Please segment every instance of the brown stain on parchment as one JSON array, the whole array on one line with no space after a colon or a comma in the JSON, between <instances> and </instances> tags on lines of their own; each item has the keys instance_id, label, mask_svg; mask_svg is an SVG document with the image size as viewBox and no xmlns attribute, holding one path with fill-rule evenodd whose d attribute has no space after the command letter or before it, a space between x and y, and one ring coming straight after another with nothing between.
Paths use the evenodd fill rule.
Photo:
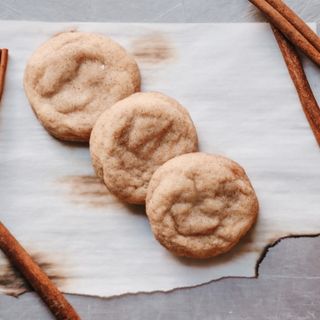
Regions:
<instances>
[{"instance_id":1,"label":"brown stain on parchment","mask_svg":"<svg viewBox=\"0 0 320 320\"><path fill-rule=\"evenodd\" d=\"M26 281L21 274L15 267L8 263L1 267L0 274L0 285L4 290L6 294L16 296L24 292L32 290L32 289ZM45 254L38 252L30 255L33 261L37 263L39 266L46 274L53 283L59 287L63 285L67 280L66 275L61 266L59 266L57 262L52 260Z\"/></svg>"},{"instance_id":2,"label":"brown stain on parchment","mask_svg":"<svg viewBox=\"0 0 320 320\"><path fill-rule=\"evenodd\" d=\"M103 183L98 177L89 175L81 175L77 176L65 176L58 181L67 187L67 194L70 199L74 202L78 204L83 204L88 205L94 207L103 207L111 204L119 203L119 201L116 197L111 194Z\"/></svg>"},{"instance_id":3,"label":"brown stain on parchment","mask_svg":"<svg viewBox=\"0 0 320 320\"><path fill-rule=\"evenodd\" d=\"M132 43L132 53L138 61L149 63L159 63L173 59L175 55L174 49L172 44L164 35L160 33L155 32L153 33L147 34L134 40Z\"/></svg>"}]
</instances>

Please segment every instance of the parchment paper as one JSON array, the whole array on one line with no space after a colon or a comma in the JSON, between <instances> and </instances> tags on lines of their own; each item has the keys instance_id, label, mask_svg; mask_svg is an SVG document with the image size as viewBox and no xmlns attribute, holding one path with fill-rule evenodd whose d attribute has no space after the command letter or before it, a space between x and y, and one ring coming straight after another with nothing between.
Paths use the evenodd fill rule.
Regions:
<instances>
[{"instance_id":1,"label":"parchment paper","mask_svg":"<svg viewBox=\"0 0 320 320\"><path fill-rule=\"evenodd\" d=\"M144 291L169 290L179 287L192 286L225 276L254 276L256 263L265 246L281 237L296 234L314 234L320 232L320 187L319 150L301 108L297 95L269 26L265 24L131 24L10 22L0 22L0 46L10 48L10 59L5 93L0 108L0 218L64 292L89 295L108 296ZM23 91L22 80L26 60L39 45L54 34L72 28L109 35L135 55L141 69L144 90L160 91L177 99L189 110L199 133L201 151L226 155L239 162L246 170L257 192L261 208L257 226L232 252L218 258L202 261L177 258L169 253L154 240L143 207L122 204L107 192L104 186L94 178L87 146L61 142L51 137L41 126L32 112ZM0 292L18 294L26 289L7 264L5 257L0 257Z\"/></svg>"}]
</instances>

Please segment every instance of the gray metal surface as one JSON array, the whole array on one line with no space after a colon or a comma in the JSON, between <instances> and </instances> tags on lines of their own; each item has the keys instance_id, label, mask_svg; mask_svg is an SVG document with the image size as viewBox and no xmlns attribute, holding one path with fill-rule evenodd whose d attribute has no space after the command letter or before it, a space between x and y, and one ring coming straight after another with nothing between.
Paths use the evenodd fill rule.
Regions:
<instances>
[{"instance_id":1,"label":"gray metal surface","mask_svg":"<svg viewBox=\"0 0 320 320\"><path fill-rule=\"evenodd\" d=\"M320 238L301 238L299 239L287 239L271 249L260 266L258 279L228 278L190 289L182 289L167 293L139 294L105 299L77 296L68 296L69 300L79 312L83 319L92 319L96 320L109 319L123 320L128 319L152 319L156 320L169 319L183 320L187 319L242 320L280 320L299 319L303 320L320 319L320 254ZM11 320L28 319L32 320L53 319L49 314L46 308L34 293L23 294L19 299L3 295L0 300L0 319Z\"/></svg>"},{"instance_id":2,"label":"gray metal surface","mask_svg":"<svg viewBox=\"0 0 320 320\"><path fill-rule=\"evenodd\" d=\"M18 0L0 0L0 19L40 20L51 21L90 21L143 22L239 22L260 21L263 19L260 14L256 14L256 9L246 0L138 0L134 1L126 0L71 0L67 1L57 0L32 0L28 1ZM320 10L320 2L317 0L286 0L287 3L307 21L315 21L319 20Z\"/></svg>"},{"instance_id":3,"label":"gray metal surface","mask_svg":"<svg viewBox=\"0 0 320 320\"><path fill-rule=\"evenodd\" d=\"M286 239L271 249L259 267L259 279L224 279L194 288L177 290L169 293L139 294L106 299L78 296L67 296L84 319L172 319L259 320L320 319L320 237L312 238ZM170 22L236 22L263 21L262 16L245 0L139 0L135 1L125 0L85 0L72 1L52 0L48 1L34 0L28 1L18 0L6 1L0 0L0 19L38 20L53 21L83 21ZM9 296L0 295L0 320L24 320L53 319L46 308L34 293L27 293L17 299ZM286 0L306 21L320 21L320 0ZM319 75L311 74L311 82L315 82Z\"/></svg>"}]
</instances>

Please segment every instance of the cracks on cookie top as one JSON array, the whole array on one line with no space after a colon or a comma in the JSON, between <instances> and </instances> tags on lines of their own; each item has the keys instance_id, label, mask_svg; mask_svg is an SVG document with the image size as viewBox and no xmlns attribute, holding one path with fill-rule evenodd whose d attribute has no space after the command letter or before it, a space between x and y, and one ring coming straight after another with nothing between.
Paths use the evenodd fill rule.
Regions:
<instances>
[{"instance_id":1,"label":"cracks on cookie top","mask_svg":"<svg viewBox=\"0 0 320 320\"><path fill-rule=\"evenodd\" d=\"M151 224L157 226L154 232L159 236L159 241L165 243L170 251L191 256L203 257L220 254L228 250L237 243L242 236L250 229L255 219L256 214L254 206L255 200L250 192L247 200L240 191L242 186L246 192L251 185L243 172L239 177L240 171L232 173L223 165L226 161L222 159L206 170L207 161L201 163L191 162L185 162L178 160L172 162L159 171L157 179L160 186L148 208ZM203 155L202 159L207 160ZM220 201L215 205L216 200Z\"/></svg>"},{"instance_id":2,"label":"cracks on cookie top","mask_svg":"<svg viewBox=\"0 0 320 320\"><path fill-rule=\"evenodd\" d=\"M186 143L185 140L192 140L193 137L185 137L190 126L183 115L173 107L169 106L161 108L161 103L157 106L157 100L141 100L141 109L137 108L139 101L132 101L131 108L124 104L120 105L111 111L115 125L110 127L108 134L110 138L106 144L105 155L105 167L109 169L105 171L105 180L109 187L116 193L127 193L127 186L133 184L135 188L140 187L144 188L139 190L142 198L151 176L157 168L169 159L179 154L194 150L189 150L191 143ZM184 126L176 125L183 122ZM108 118L111 120L111 113Z\"/></svg>"},{"instance_id":3,"label":"cracks on cookie top","mask_svg":"<svg viewBox=\"0 0 320 320\"><path fill-rule=\"evenodd\" d=\"M181 192L178 196L171 200L172 205L167 210L167 214L169 214L173 220L176 233L188 237L207 236L214 235L224 241L231 242L231 239L221 234L220 230L225 229L224 221L228 216L228 212L235 202L236 203L239 199L239 192L237 183L229 179L225 179L219 183L218 188L212 195L205 194L197 184L199 178L195 172L187 172L184 177L192 183L192 191L189 189L187 198L185 192ZM214 201L218 207L214 210L211 209L214 208L213 203L208 203ZM206 210L205 205L210 206L210 210Z\"/></svg>"},{"instance_id":4,"label":"cracks on cookie top","mask_svg":"<svg viewBox=\"0 0 320 320\"><path fill-rule=\"evenodd\" d=\"M41 71L34 81L36 87L39 94L45 98L49 98L57 94L64 86L72 81L77 78L82 67L89 62L99 66L104 65L104 61L102 57L90 56L83 52L78 52L75 56L72 51L68 54L65 54L63 58L66 62L63 67L68 66L68 69L64 68L62 72L58 72L62 57L55 57L50 60L48 66L42 66ZM47 79L51 80L47 83L43 83L48 80ZM48 64L48 61L45 62Z\"/></svg>"},{"instance_id":5,"label":"cracks on cookie top","mask_svg":"<svg viewBox=\"0 0 320 320\"><path fill-rule=\"evenodd\" d=\"M124 148L130 152L135 154L138 158L142 158L143 161L147 155L148 159L160 145L165 135L166 135L170 132L173 125L173 120L168 121L164 121L161 116L157 117L156 115L149 114L143 113L145 114L138 114L132 116L129 122L122 132L124 138L121 144ZM136 136L137 132L144 133L138 137ZM157 126L153 125L152 122L157 122ZM147 124L150 120L151 124ZM149 150L142 150L147 149Z\"/></svg>"},{"instance_id":6,"label":"cracks on cookie top","mask_svg":"<svg viewBox=\"0 0 320 320\"><path fill-rule=\"evenodd\" d=\"M139 175L143 175L146 171L150 171L154 172L156 168L164 162L173 157L182 153L194 151L191 143L186 143L186 141L191 140L187 135L185 128L189 128L187 123L185 127L175 129L176 125L175 117L176 113L174 108L174 114L164 114L150 110L141 110L138 113L134 107L129 114L127 113L125 118L118 114L120 124L119 127L113 134L114 145L110 145L108 153L117 164L113 166L118 170L124 167L128 170L133 177L137 175L133 172L137 170ZM131 161L123 161L127 156ZM171 149L164 152L162 152L166 149ZM148 175L146 182L150 177Z\"/></svg>"},{"instance_id":7,"label":"cracks on cookie top","mask_svg":"<svg viewBox=\"0 0 320 320\"><path fill-rule=\"evenodd\" d=\"M94 97L91 91L82 89L86 87L97 87L92 84L97 84L102 85L107 74L106 72L100 68L101 65L105 65L103 57L95 54L90 55L86 52L82 52L81 50L75 54L73 49L68 51L71 51L57 57L53 57L39 68L39 71L36 75L33 81L35 89L40 96L45 99L52 99L57 100L55 104L55 109L62 114L66 114L83 110L86 106L94 100ZM93 77L88 76L88 73L82 71L84 67L88 69L88 65L91 69L95 68L99 71L90 73ZM65 91L62 89L66 87L73 90L74 96L68 93L67 97L64 97ZM84 86L82 73L86 75L88 83ZM60 61L62 58L66 61L61 70Z\"/></svg>"},{"instance_id":8,"label":"cracks on cookie top","mask_svg":"<svg viewBox=\"0 0 320 320\"><path fill-rule=\"evenodd\" d=\"M153 158L153 156L161 146L161 144L166 140L165 144L173 145L179 142L181 135L180 133L172 129L174 126L174 121L171 119L164 121L155 115L149 114L140 114L134 115L115 133L115 138L119 144L120 148L113 149L112 153L116 158L118 154L125 157L126 152L133 154L136 159L141 161L140 166L142 172L145 171L146 161L151 162L150 166L153 167L162 163L162 157L158 160ZM140 119L146 120L155 121L158 123L158 127L153 126L151 125L149 132L146 133L146 128L138 128L136 126ZM143 132L142 136L138 138L134 135L138 132ZM174 133L174 139L167 138L168 135ZM139 167L139 163L135 163L135 167ZM140 127L144 124L140 122ZM179 136L177 142L176 135ZM145 126L148 128L147 123Z\"/></svg>"},{"instance_id":9,"label":"cracks on cookie top","mask_svg":"<svg viewBox=\"0 0 320 320\"><path fill-rule=\"evenodd\" d=\"M34 79L33 82L36 88L42 85L38 83L43 79L45 74L47 70L47 68L44 64L48 64L50 68L55 66L59 63L55 63L56 56L57 52L62 52L62 49L66 49L70 46L74 46L78 40L78 38L68 39L70 38L66 39L61 43L55 43L54 48L55 49L53 53L48 56L47 57L45 61L41 63L41 62L37 61L37 65L36 66L38 70L37 75ZM49 86L49 84L47 87L39 90L37 90L39 94L45 97L49 97L53 95L54 94L55 86L53 85ZM78 62L74 61L74 68L77 68L76 64ZM66 77L66 73L65 72L60 75L62 76ZM56 84L59 85L59 80L61 79L57 79ZM44 46L48 46L48 43L45 43ZM65 56L65 61L69 58ZM61 53L59 57L60 59L61 57ZM68 59L70 60L74 60L75 59Z\"/></svg>"},{"instance_id":10,"label":"cracks on cookie top","mask_svg":"<svg viewBox=\"0 0 320 320\"><path fill-rule=\"evenodd\" d=\"M67 82L71 81L73 77L73 73L76 72L79 67L74 60L70 66L69 70L59 73L58 75L56 71L49 70L56 67L50 63L48 67L42 66L41 71L37 73L36 77L33 80L36 92L43 98L50 98L55 95L60 88ZM47 75L53 72L56 72L56 77L53 79Z\"/></svg>"},{"instance_id":11,"label":"cracks on cookie top","mask_svg":"<svg viewBox=\"0 0 320 320\"><path fill-rule=\"evenodd\" d=\"M202 236L212 234L219 224L219 215L213 215L212 212L208 213L203 207L204 198L199 190L196 182L197 180L197 176L194 172L189 172L185 175L186 181L191 182L187 185L192 186L192 190L188 190L188 197L184 192L177 195L176 199L171 201L172 205L168 210L168 212L173 220L175 229L178 234L188 237L191 236Z\"/></svg>"},{"instance_id":12,"label":"cracks on cookie top","mask_svg":"<svg viewBox=\"0 0 320 320\"><path fill-rule=\"evenodd\" d=\"M230 209L232 201L233 202L237 202L239 199L239 191L236 187L234 181L230 181L226 180L220 182L217 190L215 190L214 198L218 198L223 200L224 206L224 210L229 209Z\"/></svg>"},{"instance_id":13,"label":"cracks on cookie top","mask_svg":"<svg viewBox=\"0 0 320 320\"><path fill-rule=\"evenodd\" d=\"M146 140L141 142L140 145L135 153L141 158L144 160L150 159L150 155L152 155L160 148L165 136L167 136L171 131L171 129L173 124L174 123L170 122L167 124L159 131L151 137L149 136ZM132 150L131 147L130 150Z\"/></svg>"}]
</instances>

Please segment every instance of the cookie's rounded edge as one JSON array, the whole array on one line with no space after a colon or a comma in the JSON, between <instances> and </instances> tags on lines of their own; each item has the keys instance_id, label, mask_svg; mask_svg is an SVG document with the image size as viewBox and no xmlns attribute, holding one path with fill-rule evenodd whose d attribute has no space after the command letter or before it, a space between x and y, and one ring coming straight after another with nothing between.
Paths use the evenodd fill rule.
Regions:
<instances>
[{"instance_id":1,"label":"cookie's rounded edge","mask_svg":"<svg viewBox=\"0 0 320 320\"><path fill-rule=\"evenodd\" d=\"M55 124L55 120L51 120L47 118L47 115L43 115L36 106L37 102L33 97L34 91L29 83L29 73L33 70L29 70L32 59L48 46L50 46L51 40L56 41L61 37L72 35L81 35L98 37L102 40L110 41L117 46L128 59L130 66L130 71L133 88L132 94L140 91L141 87L141 75L139 67L133 55L128 52L125 48L116 41L100 33L76 31L65 31L54 35L40 45L30 56L27 61L23 77L23 87L30 106L38 120L50 135L57 139L68 142L89 142L92 128L83 129L77 130L70 127L63 127ZM58 115L60 113L54 112Z\"/></svg>"},{"instance_id":2,"label":"cookie's rounded edge","mask_svg":"<svg viewBox=\"0 0 320 320\"><path fill-rule=\"evenodd\" d=\"M154 173L150 181L148 188L146 200L146 213L154 236L157 241L170 252L180 257L202 259L209 259L228 252L237 245L242 238L246 235L255 224L257 220L259 211L259 202L255 191L250 180L242 166L233 160L221 155L216 155L200 152L195 152L178 156L169 160L157 169ZM187 162L189 157L193 157L195 155L208 156L212 156L224 159L234 164L243 171L244 176L249 184L253 192L254 199L251 209L251 218L235 239L229 244L230 245L220 249L214 248L199 250L193 250L192 248L180 245L169 240L160 233L158 226L152 223L152 214L150 206L150 201L155 190L160 182L162 172L164 171L173 164L182 160Z\"/></svg>"},{"instance_id":3,"label":"cookie's rounded edge","mask_svg":"<svg viewBox=\"0 0 320 320\"><path fill-rule=\"evenodd\" d=\"M198 150L198 138L197 131L189 113L186 108L185 108L176 100L159 92L153 91L148 92L139 92L135 93L124 99L119 101L113 105L110 109L106 110L101 114L94 127L91 134L90 143L90 150L92 161L95 171L99 178L103 180L109 191L122 201L126 202L130 204L136 204L140 205L145 204L146 195L142 197L133 195L126 196L122 193L116 191L110 183L108 179L104 179L104 168L101 159L102 155L99 155L99 147L101 150L102 146L101 142L102 138L99 134L100 129L103 127L106 121L112 121L112 113L117 111L117 108L133 98L139 97L139 98L147 96L148 98L153 97L167 101L173 107L186 118L189 123L193 133L192 139L194 144L190 152L194 152Z\"/></svg>"}]
</instances>

